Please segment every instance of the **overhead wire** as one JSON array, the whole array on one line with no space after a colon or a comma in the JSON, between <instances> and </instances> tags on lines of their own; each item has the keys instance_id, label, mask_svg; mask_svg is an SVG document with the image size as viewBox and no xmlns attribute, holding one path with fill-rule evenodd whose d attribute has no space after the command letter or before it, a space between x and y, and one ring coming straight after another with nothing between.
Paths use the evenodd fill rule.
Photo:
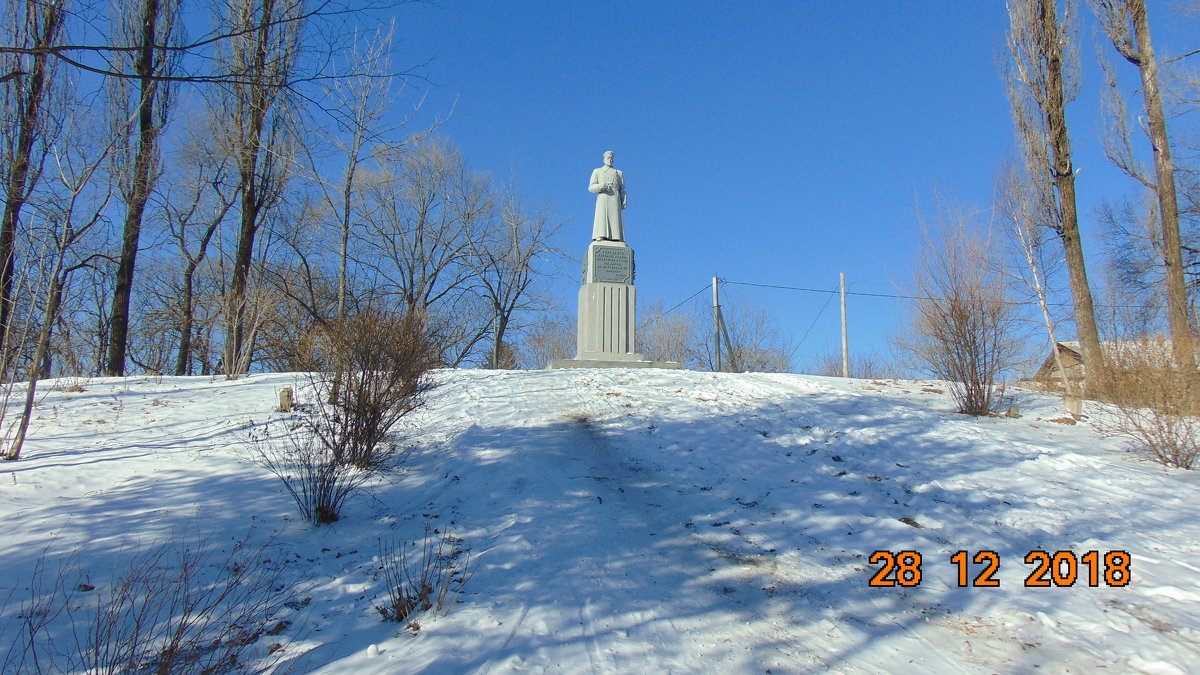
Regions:
<instances>
[{"instance_id":1,"label":"overhead wire","mask_svg":"<svg viewBox=\"0 0 1200 675\"><path fill-rule=\"evenodd\" d=\"M733 281L721 278L720 283L725 284L738 285L786 290L832 294L840 293L837 289L831 290L761 283ZM938 299L926 296L899 294L873 293L857 291L847 291L846 296L873 297L912 300L938 301ZM1115 305L1095 304L1094 307L1105 309L1153 309L1155 306L1125 305ZM1048 303L1047 306L1056 307L1074 307L1072 303ZM1028 302L1005 300L1004 304L1019 305L1032 304Z\"/></svg>"}]
</instances>

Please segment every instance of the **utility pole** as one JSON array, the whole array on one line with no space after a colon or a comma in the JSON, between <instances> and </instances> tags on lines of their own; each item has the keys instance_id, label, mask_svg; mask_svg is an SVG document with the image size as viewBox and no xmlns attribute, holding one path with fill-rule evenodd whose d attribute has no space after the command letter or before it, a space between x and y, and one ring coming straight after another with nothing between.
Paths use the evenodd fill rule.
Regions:
<instances>
[{"instance_id":1,"label":"utility pole","mask_svg":"<svg viewBox=\"0 0 1200 675\"><path fill-rule=\"evenodd\" d=\"M497 307L494 314L493 331L493 342L491 364L491 369L498 369L499 345L499 341L497 338L499 334L499 312Z\"/></svg>"},{"instance_id":2,"label":"utility pole","mask_svg":"<svg viewBox=\"0 0 1200 675\"><path fill-rule=\"evenodd\" d=\"M842 271L840 277L841 313L842 349L842 376L846 378L850 377L848 345L847 318L845 275Z\"/></svg>"},{"instance_id":3,"label":"utility pole","mask_svg":"<svg viewBox=\"0 0 1200 675\"><path fill-rule=\"evenodd\" d=\"M714 372L720 372L721 368L721 346L720 327L721 323L718 286L719 282L718 277L714 276L712 282L713 304L714 337L715 359L715 365Z\"/></svg>"}]
</instances>

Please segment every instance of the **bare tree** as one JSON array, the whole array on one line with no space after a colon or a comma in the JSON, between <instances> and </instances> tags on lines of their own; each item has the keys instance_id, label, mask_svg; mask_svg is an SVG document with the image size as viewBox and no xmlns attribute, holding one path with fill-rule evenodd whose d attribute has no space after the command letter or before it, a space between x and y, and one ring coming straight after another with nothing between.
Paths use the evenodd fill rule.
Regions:
<instances>
[{"instance_id":1,"label":"bare tree","mask_svg":"<svg viewBox=\"0 0 1200 675\"><path fill-rule=\"evenodd\" d=\"M532 210L526 207L511 190L500 205L496 223L477 240L472 242L469 263L474 269L481 293L491 306L493 322L492 347L488 360L489 367L499 368L505 344L504 338L518 312L534 307L530 292L532 284L543 274L539 264L545 258L558 252L550 242L564 223L554 218L547 208Z\"/></svg>"},{"instance_id":2,"label":"bare tree","mask_svg":"<svg viewBox=\"0 0 1200 675\"><path fill-rule=\"evenodd\" d=\"M668 312L661 300L639 307L635 348L649 359L655 361L678 362L689 368L698 367L701 360L699 347L709 336L697 334L702 321L697 316L703 308L697 305L678 307Z\"/></svg>"},{"instance_id":3,"label":"bare tree","mask_svg":"<svg viewBox=\"0 0 1200 675\"><path fill-rule=\"evenodd\" d=\"M517 351L517 366L523 369L540 369L548 367L551 361L558 359L569 359L575 357L576 341L576 316L561 312L552 314L544 312L525 333Z\"/></svg>"},{"instance_id":4,"label":"bare tree","mask_svg":"<svg viewBox=\"0 0 1200 675\"><path fill-rule=\"evenodd\" d=\"M723 368L728 372L791 372L795 347L783 333L774 319L764 308L740 307L727 301L722 307L725 321L727 351L723 360Z\"/></svg>"},{"instance_id":5,"label":"bare tree","mask_svg":"<svg viewBox=\"0 0 1200 675\"><path fill-rule=\"evenodd\" d=\"M214 124L210 121L200 125L179 154L179 176L165 192L161 206L182 263L176 299L178 322L178 341L174 366L175 375L186 375L192 372L193 343L195 331L195 289L197 272L207 258L209 246L217 230L234 204L235 192L226 184L231 169L228 156L220 152L204 135Z\"/></svg>"},{"instance_id":6,"label":"bare tree","mask_svg":"<svg viewBox=\"0 0 1200 675\"><path fill-rule=\"evenodd\" d=\"M23 410L15 434L15 438L3 459L19 460L32 413L38 381L49 353L52 331L59 317L64 289L71 273L86 266L93 256L81 256L75 249L84 236L102 220L111 192L101 188L94 194L93 178L111 150L111 143L93 152L69 147L64 143L55 147L54 157L57 176L61 185L61 192L55 204L40 214L45 229L44 237L50 262L42 299L43 316L28 374Z\"/></svg>"},{"instance_id":7,"label":"bare tree","mask_svg":"<svg viewBox=\"0 0 1200 675\"><path fill-rule=\"evenodd\" d=\"M1110 119L1113 127L1106 150L1112 161L1154 193L1158 203L1158 222L1161 234L1168 321L1171 333L1174 356L1180 368L1189 371L1196 369L1196 360L1190 323L1181 242L1177 189L1163 98L1159 85L1159 64L1154 52L1144 0L1089 0L1102 28L1120 55L1138 69L1146 116L1146 130L1153 150L1154 176L1150 176L1139 167L1134 159L1124 106L1116 86L1116 78L1108 67Z\"/></svg>"},{"instance_id":8,"label":"bare tree","mask_svg":"<svg viewBox=\"0 0 1200 675\"><path fill-rule=\"evenodd\" d=\"M1107 200L1102 203L1097 213L1104 230L1106 261L1108 305L1112 308L1105 314L1110 330L1119 339L1133 339L1160 332L1165 309L1163 250L1157 200L1151 191L1141 191L1137 194L1114 201ZM1193 306L1198 296L1195 269L1188 275L1189 305Z\"/></svg>"},{"instance_id":9,"label":"bare tree","mask_svg":"<svg viewBox=\"0 0 1200 675\"><path fill-rule=\"evenodd\" d=\"M1005 299L1005 284L1002 273L988 258L992 247L987 237L971 229L966 215L941 213L933 231L924 230L924 248L916 264L913 289L922 299L915 301L909 334L897 340L897 345L911 353L917 361L938 378L946 380L961 413L984 415L990 411L995 380L1014 361L1018 348L1013 338L1016 308Z\"/></svg>"},{"instance_id":10,"label":"bare tree","mask_svg":"<svg viewBox=\"0 0 1200 675\"><path fill-rule=\"evenodd\" d=\"M850 360L850 377L861 379L898 379L906 376L905 370L892 354L876 351L859 351L852 354ZM842 377L843 371L842 352L840 348L823 351L811 357L805 371L810 374L831 377Z\"/></svg>"},{"instance_id":11,"label":"bare tree","mask_svg":"<svg viewBox=\"0 0 1200 675\"><path fill-rule=\"evenodd\" d=\"M106 376L124 375L127 352L130 312L137 256L146 206L158 176L159 140L170 107L171 95L170 83L157 79L169 72L174 58L170 48L176 37L175 23L179 13L178 0L123 0L116 9L118 15L115 20L119 43L137 46L136 50L116 52L114 65L135 75L135 79L116 77L109 79L111 114L123 142L118 152L113 154L120 178L122 197L126 207L120 256L112 305Z\"/></svg>"},{"instance_id":12,"label":"bare tree","mask_svg":"<svg viewBox=\"0 0 1200 675\"><path fill-rule=\"evenodd\" d=\"M494 196L489 180L469 169L460 152L444 141L426 141L408 146L388 159L379 170L364 175L364 235L355 242L354 258L371 277L377 301L402 313L425 315L431 332L444 342L446 364L459 363L490 330L490 314L477 290L478 277L470 262L493 216Z\"/></svg>"},{"instance_id":13,"label":"bare tree","mask_svg":"<svg viewBox=\"0 0 1200 675\"><path fill-rule=\"evenodd\" d=\"M1091 289L1088 280L1078 220L1072 152L1066 119L1066 105L1078 95L1078 63L1074 33L1075 1L1067 0L1059 22L1058 0L1010 0L1007 5L1010 22L1008 41L1011 59L1007 77L1008 93L1018 140L1023 151L1027 187L1010 186L1023 192L1019 199L1021 210L1009 212L1022 218L1025 222L1013 225L1026 244L1040 241L1042 237L1029 227L1047 227L1055 233L1063 247L1074 308L1074 317L1084 362L1093 374L1102 373L1104 366ZM1010 174L1010 181L1022 174Z\"/></svg>"},{"instance_id":14,"label":"bare tree","mask_svg":"<svg viewBox=\"0 0 1200 675\"><path fill-rule=\"evenodd\" d=\"M230 281L224 362L227 375L233 378L247 371L252 357L254 333L252 329L249 285L257 235L266 220L267 210L278 201L288 172L289 132L286 126L286 88L296 69L303 5L286 0L227 0L219 21L231 38L220 56L225 68L240 75L227 88L221 116L227 123L223 138L235 162L238 179L239 232Z\"/></svg>"},{"instance_id":15,"label":"bare tree","mask_svg":"<svg viewBox=\"0 0 1200 675\"><path fill-rule=\"evenodd\" d=\"M0 40L0 80L13 129L4 134L8 152L0 170L6 208L0 230L0 345L3 349L12 310L12 284L20 211L37 181L44 100L56 64L98 75L111 93L113 120L125 130L125 151L115 154L126 209L112 305L106 321L104 372L123 373L129 354L129 337L138 250L149 200L158 172L159 145L173 83L215 84L227 94L222 118L230 121L227 137L239 173L239 243L231 271L231 309L225 363L232 374L248 368L253 346L246 327L247 286L258 230L278 196L287 160L282 105L305 82L334 81L360 74L355 60L347 72L332 72L337 58L300 60L300 39L329 39L324 56L332 57L344 48L344 29L368 11L397 4L402 0L369 1L352 5L324 0L223 0L212 29L185 37L177 28L181 0L122 0L105 22L101 5L85 2L83 11L66 11L66 0L20 0L9 3ZM312 22L320 22L324 33L303 33ZM374 56L381 62L386 43L376 41ZM368 73L382 81L393 76L375 68ZM66 30L79 27L80 42L73 42Z\"/></svg>"},{"instance_id":16,"label":"bare tree","mask_svg":"<svg viewBox=\"0 0 1200 675\"><path fill-rule=\"evenodd\" d=\"M723 349L720 363L722 372L790 372L796 347L767 310L746 298L733 294L726 294L721 304L722 342ZM716 370L716 356L712 332L712 316L705 312L695 311L690 314L693 318L693 351L698 357L698 367L709 370Z\"/></svg>"},{"instance_id":17,"label":"bare tree","mask_svg":"<svg viewBox=\"0 0 1200 675\"><path fill-rule=\"evenodd\" d=\"M217 21L210 30L192 34L190 38L157 45L179 60L180 68L155 73L152 78L159 82L226 85L258 81L253 67L237 61L212 61L213 53L228 49L230 44L257 32L298 33L301 27L310 24L319 24L323 36L340 36L352 29L352 22L366 13L397 6L409 0L366 0L349 4L333 0L287 0L275 4L250 25ZM82 71L107 78L142 79L140 74L121 67L121 58L141 51L141 45L120 40L120 36L106 33L103 24L80 11L73 16L89 23L86 40L79 42L57 40L28 42L15 33L11 39L0 39L0 55L38 58L47 63L61 63ZM331 79L339 76L318 70L309 72L294 71L283 83L291 88L299 83ZM9 62L0 74L0 82L28 74L21 65ZM54 3L61 19L68 18L61 0L49 3L30 0L28 6L37 8ZM86 4L88 10L96 9Z\"/></svg>"},{"instance_id":18,"label":"bare tree","mask_svg":"<svg viewBox=\"0 0 1200 675\"><path fill-rule=\"evenodd\" d=\"M459 151L442 140L412 146L370 178L370 184L365 191L367 206L364 217L368 232L362 243L364 259L385 281L388 293L396 296L407 313L419 313L466 289L474 274L468 263L474 244L479 238L493 207L492 190L484 178L470 171Z\"/></svg>"},{"instance_id":19,"label":"bare tree","mask_svg":"<svg viewBox=\"0 0 1200 675\"><path fill-rule=\"evenodd\" d=\"M7 74L0 85L5 125L0 163L0 186L4 199L3 215L0 219L0 356L7 366L11 323L13 315L17 233L21 212L40 178L42 165L48 146L46 139L50 123L46 109L56 75L51 59L44 50L59 43L66 14L64 0L16 0L8 3L4 15L4 30L19 50L6 53L2 68ZM0 372L0 376L6 377L8 372Z\"/></svg>"},{"instance_id":20,"label":"bare tree","mask_svg":"<svg viewBox=\"0 0 1200 675\"><path fill-rule=\"evenodd\" d=\"M396 138L411 122L411 116L397 121L385 121L400 92L394 91L392 78L386 76L389 66L387 59L393 40L394 26L386 32L381 30L360 39L356 36L355 43L347 56L344 70L349 74L326 81L325 92L329 107L334 112L328 132L320 136L320 145L333 149L344 164L341 175L335 180L323 178L322 165L330 163L328 155L315 147L318 143L304 142L300 144L324 207L339 231L337 318L345 316L347 309L348 264L352 229L361 220L357 201L361 191L360 168L385 154L394 154L404 145L424 138L433 128L425 129L405 138Z\"/></svg>"}]
</instances>

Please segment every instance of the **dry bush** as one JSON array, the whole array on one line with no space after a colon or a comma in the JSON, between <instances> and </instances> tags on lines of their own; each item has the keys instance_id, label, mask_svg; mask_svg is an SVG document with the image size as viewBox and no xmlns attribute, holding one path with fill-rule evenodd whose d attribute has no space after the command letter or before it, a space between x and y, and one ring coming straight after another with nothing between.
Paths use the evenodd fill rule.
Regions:
<instances>
[{"instance_id":1,"label":"dry bush","mask_svg":"<svg viewBox=\"0 0 1200 675\"><path fill-rule=\"evenodd\" d=\"M636 349L650 360L657 361L676 362L690 366L698 362L697 344L707 336L696 333L699 325L694 307L678 307L668 313L662 301L657 301L639 309L636 337Z\"/></svg>"},{"instance_id":2,"label":"dry bush","mask_svg":"<svg viewBox=\"0 0 1200 675\"><path fill-rule=\"evenodd\" d=\"M240 540L224 555L206 551L204 543L192 548L174 541L134 554L125 571L107 582L83 583L88 577L76 551L50 579L43 554L30 581L31 592L20 613L20 627L0 668L4 672L83 672L99 674L136 673L225 673L267 669L283 654L278 642L269 647L257 644L262 635L278 636L292 624L280 618L294 593L282 580L282 565L272 562L267 545L255 548ZM64 652L63 645L74 645Z\"/></svg>"},{"instance_id":3,"label":"dry bush","mask_svg":"<svg viewBox=\"0 0 1200 675\"><path fill-rule=\"evenodd\" d=\"M796 345L784 332L775 317L765 308L757 305L748 299L729 293L723 301L721 314L725 334L722 341L721 369L726 372L752 372L775 373L791 372ZM712 340L702 337L695 350L699 353L712 352ZM699 321L707 327L712 319L701 313L696 315ZM706 330L696 330L697 336L705 336ZM710 353L700 358L712 359L715 355Z\"/></svg>"},{"instance_id":4,"label":"dry bush","mask_svg":"<svg viewBox=\"0 0 1200 675\"><path fill-rule=\"evenodd\" d=\"M1184 371L1175 367L1169 342L1161 340L1144 340L1116 343L1107 352L1109 367L1100 388L1101 398L1114 405L1112 417L1096 420L1096 426L1106 433L1129 437L1154 460L1165 465L1187 469L1195 467L1200 454L1200 373Z\"/></svg>"},{"instance_id":5,"label":"dry bush","mask_svg":"<svg viewBox=\"0 0 1200 675\"><path fill-rule=\"evenodd\" d=\"M294 423L272 425L250 435L248 441L252 460L280 478L304 518L317 526L338 521L344 502L378 472L399 467L406 455L388 436L399 420L422 404L424 394L432 384L427 372L438 364L438 350L426 332L419 316L396 317L366 312L328 323L309 333L296 350L307 370L308 388Z\"/></svg>"},{"instance_id":6,"label":"dry bush","mask_svg":"<svg viewBox=\"0 0 1200 675\"><path fill-rule=\"evenodd\" d=\"M440 365L438 348L426 331L424 322L419 315L395 316L371 312L353 315L341 320L329 322L310 333L301 346L300 354L311 386L311 410L303 417L304 423L316 438L331 451L333 460L366 469L386 468L388 462L397 457L396 446L387 442L388 434L402 418L422 404L424 395L432 385L428 371Z\"/></svg>"},{"instance_id":7,"label":"dry bush","mask_svg":"<svg viewBox=\"0 0 1200 675\"><path fill-rule=\"evenodd\" d=\"M999 375L1012 364L1019 350L1013 335L1017 319L1015 306L1006 301L1004 275L992 267L990 253L993 248L985 236L969 229L965 216L959 215L952 218L943 216L936 234L924 233L925 246L915 268L914 285L919 296L911 320L910 335L897 339L897 346L910 351L915 359L938 378L946 381L960 412L975 415L987 415L991 409L995 382Z\"/></svg>"},{"instance_id":8,"label":"dry bush","mask_svg":"<svg viewBox=\"0 0 1200 675\"><path fill-rule=\"evenodd\" d=\"M249 441L252 461L267 469L282 481L304 519L315 525L323 525L338 521L345 501L373 477L374 472L354 465L335 456L333 449L315 437L304 423L277 423L250 434Z\"/></svg>"},{"instance_id":9,"label":"dry bush","mask_svg":"<svg viewBox=\"0 0 1200 675\"><path fill-rule=\"evenodd\" d=\"M900 379L905 377L905 371L894 356L876 351L860 351L850 353L850 377L860 379ZM842 354L840 350L829 350L811 357L805 371L809 374L834 377L842 377Z\"/></svg>"},{"instance_id":10,"label":"dry bush","mask_svg":"<svg viewBox=\"0 0 1200 675\"><path fill-rule=\"evenodd\" d=\"M375 606L383 621L402 623L414 632L421 627L415 616L422 612L432 611L434 616L449 614L454 601L474 572L470 547L448 532L440 535L426 523L419 559L408 556L403 545L380 541L380 568L386 586L387 603Z\"/></svg>"},{"instance_id":11,"label":"dry bush","mask_svg":"<svg viewBox=\"0 0 1200 675\"><path fill-rule=\"evenodd\" d=\"M544 369L553 360L574 358L576 354L576 317L564 313L552 314L547 313L540 316L537 323L525 331L524 338L518 346L517 353L517 366L522 369Z\"/></svg>"}]
</instances>

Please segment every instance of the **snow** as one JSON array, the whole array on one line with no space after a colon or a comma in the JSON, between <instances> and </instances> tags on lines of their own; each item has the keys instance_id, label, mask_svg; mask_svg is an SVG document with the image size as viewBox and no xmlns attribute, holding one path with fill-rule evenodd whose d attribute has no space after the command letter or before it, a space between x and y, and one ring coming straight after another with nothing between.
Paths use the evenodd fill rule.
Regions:
<instances>
[{"instance_id":1,"label":"snow","mask_svg":"<svg viewBox=\"0 0 1200 675\"><path fill-rule=\"evenodd\" d=\"M1112 670L1119 672L1178 673L1200 670L1200 475L1153 464L1087 424L1067 425L1055 398L1017 390L1020 418L974 418L956 414L942 383L624 369L549 371L439 371L426 406L408 418L400 437L413 451L405 472L379 480L329 527L304 524L278 480L248 459L247 434L274 419L279 390L300 382L291 374L254 375L234 382L204 377L103 379L43 383L23 460L5 465L0 494L9 515L0 525L4 569L2 626L19 611L37 560L60 561L72 553L92 584L101 587L141 548L174 538L227 548L243 538L277 551L284 573L311 601L283 636L285 664L302 673L460 672L979 672ZM416 633L382 621L373 607L383 601L378 541L419 541L426 523L466 540L479 566L448 616L424 616ZM1072 587L1025 588L1027 552L1128 551L1132 581L1124 587L1088 586L1085 566ZM918 586L870 587L873 551L920 552L922 577ZM998 587L958 587L954 552L986 550L999 555Z\"/></svg>"}]
</instances>

